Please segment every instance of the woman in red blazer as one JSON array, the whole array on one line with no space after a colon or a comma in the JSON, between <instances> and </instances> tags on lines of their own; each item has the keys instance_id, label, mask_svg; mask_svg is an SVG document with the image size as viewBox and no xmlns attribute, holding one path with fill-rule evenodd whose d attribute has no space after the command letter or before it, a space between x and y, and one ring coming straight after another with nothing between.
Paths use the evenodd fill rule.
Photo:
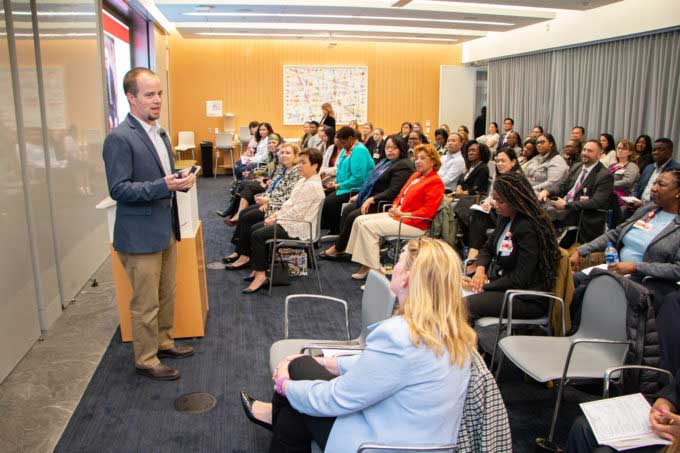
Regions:
<instances>
[{"instance_id":1,"label":"woman in red blazer","mask_svg":"<svg viewBox=\"0 0 680 453\"><path fill-rule=\"evenodd\" d=\"M352 254L352 261L361 264L361 268L351 277L358 280L364 280L371 269L380 270L379 244L382 236L398 235L401 216L412 216L424 218L429 220L407 218L403 220L401 227L401 235L407 237L417 237L425 234L443 199L445 187L443 182L437 172L441 166L440 156L433 145L419 145L414 150L416 172L408 179L395 199L391 208L388 212L363 215L358 217L353 224L346 252Z\"/></svg>"}]
</instances>

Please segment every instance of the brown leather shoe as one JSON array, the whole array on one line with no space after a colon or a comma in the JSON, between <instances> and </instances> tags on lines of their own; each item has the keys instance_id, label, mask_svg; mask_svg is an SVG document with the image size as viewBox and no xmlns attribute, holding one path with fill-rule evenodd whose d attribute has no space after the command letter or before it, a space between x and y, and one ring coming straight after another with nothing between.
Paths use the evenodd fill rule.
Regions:
<instances>
[{"instance_id":1,"label":"brown leather shoe","mask_svg":"<svg viewBox=\"0 0 680 453\"><path fill-rule=\"evenodd\" d=\"M156 366L152 368L141 368L137 367L135 368L137 373L153 379L160 380L174 380L179 379L181 374L178 369L172 368L161 363Z\"/></svg>"},{"instance_id":2,"label":"brown leather shoe","mask_svg":"<svg viewBox=\"0 0 680 453\"><path fill-rule=\"evenodd\" d=\"M191 356L195 353L191 346L180 346L176 345L170 349L159 350L157 354L157 358L183 358Z\"/></svg>"}]
</instances>

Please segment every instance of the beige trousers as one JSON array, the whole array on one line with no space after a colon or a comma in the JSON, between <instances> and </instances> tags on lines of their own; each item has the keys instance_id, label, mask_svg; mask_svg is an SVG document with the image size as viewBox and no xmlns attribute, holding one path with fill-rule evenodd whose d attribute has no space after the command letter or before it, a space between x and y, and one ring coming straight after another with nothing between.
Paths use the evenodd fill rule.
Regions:
<instances>
[{"instance_id":1,"label":"beige trousers","mask_svg":"<svg viewBox=\"0 0 680 453\"><path fill-rule=\"evenodd\" d=\"M132 297L130 303L135 364L138 368L152 368L160 363L157 355L158 349L169 349L175 346L171 334L174 311L176 279L176 240L173 235L166 249L160 252L145 254L139 254L117 253L129 278L132 288Z\"/></svg>"},{"instance_id":2,"label":"beige trousers","mask_svg":"<svg viewBox=\"0 0 680 453\"><path fill-rule=\"evenodd\" d=\"M352 261L359 263L373 269L380 269L380 238L386 236L396 236L399 231L399 221L393 219L388 213L365 214L357 217L353 224L346 252L352 254ZM419 237L427 233L424 230L402 223L401 230L401 235L407 237Z\"/></svg>"}]
</instances>

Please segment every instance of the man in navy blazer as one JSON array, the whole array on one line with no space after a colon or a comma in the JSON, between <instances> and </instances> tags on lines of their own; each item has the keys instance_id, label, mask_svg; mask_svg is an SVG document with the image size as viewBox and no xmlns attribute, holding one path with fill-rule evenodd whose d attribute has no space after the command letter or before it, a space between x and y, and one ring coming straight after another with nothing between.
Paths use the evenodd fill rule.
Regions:
<instances>
[{"instance_id":1,"label":"man in navy blazer","mask_svg":"<svg viewBox=\"0 0 680 453\"><path fill-rule=\"evenodd\" d=\"M651 187L659 174L664 170L668 168L675 169L680 169L680 163L672 159L673 153L673 141L667 138L658 138L653 145L652 155L654 163L648 165L644 168L637 188L636 197L643 202L636 205L638 207L650 200Z\"/></svg>"},{"instance_id":2,"label":"man in navy blazer","mask_svg":"<svg viewBox=\"0 0 680 453\"><path fill-rule=\"evenodd\" d=\"M179 358L193 355L192 347L175 345L171 335L175 295L176 241L181 240L175 192L191 188L195 182L195 175L179 177L175 172L170 142L166 133L156 124L160 115L162 90L159 78L147 68L135 68L125 75L123 85L130 107L130 115L108 135L102 148L110 196L117 201L113 246L129 277L133 292L130 307L136 372L155 379L172 380L180 378L180 372L161 363L159 357Z\"/></svg>"}]
</instances>

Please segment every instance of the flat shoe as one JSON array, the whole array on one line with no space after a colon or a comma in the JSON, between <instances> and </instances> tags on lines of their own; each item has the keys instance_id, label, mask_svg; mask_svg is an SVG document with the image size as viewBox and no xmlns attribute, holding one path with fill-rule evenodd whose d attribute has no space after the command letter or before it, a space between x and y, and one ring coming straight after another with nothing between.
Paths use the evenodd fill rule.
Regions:
<instances>
[{"instance_id":1,"label":"flat shoe","mask_svg":"<svg viewBox=\"0 0 680 453\"><path fill-rule=\"evenodd\" d=\"M191 356L194 354L194 349L189 346L180 346L176 345L170 349L159 350L157 354L157 358L183 358Z\"/></svg>"},{"instance_id":2,"label":"flat shoe","mask_svg":"<svg viewBox=\"0 0 680 453\"><path fill-rule=\"evenodd\" d=\"M226 264L225 266L225 270L238 270L248 268L250 265L250 261L240 265Z\"/></svg>"},{"instance_id":3,"label":"flat shoe","mask_svg":"<svg viewBox=\"0 0 680 453\"><path fill-rule=\"evenodd\" d=\"M255 417L252 410L252 405L257 400L244 390L241 390L240 395L240 400L244 411L247 418L252 422L256 424L265 428L270 431L274 431L272 425L260 420Z\"/></svg>"},{"instance_id":4,"label":"flat shoe","mask_svg":"<svg viewBox=\"0 0 680 453\"><path fill-rule=\"evenodd\" d=\"M254 289L250 289L249 287L242 290L242 294L253 294L259 291L265 287L269 285L269 281L267 278L259 287Z\"/></svg>"},{"instance_id":5,"label":"flat shoe","mask_svg":"<svg viewBox=\"0 0 680 453\"><path fill-rule=\"evenodd\" d=\"M224 256L222 259L222 263L225 264L230 264L237 260L239 257L239 255L234 256L236 257L228 256Z\"/></svg>"},{"instance_id":6,"label":"flat shoe","mask_svg":"<svg viewBox=\"0 0 680 453\"><path fill-rule=\"evenodd\" d=\"M221 217L226 217L227 214L223 211L218 211L220 210L216 211L215 210L215 214Z\"/></svg>"},{"instance_id":7,"label":"flat shoe","mask_svg":"<svg viewBox=\"0 0 680 453\"><path fill-rule=\"evenodd\" d=\"M334 261L338 261L339 259L339 254L332 255L328 254L325 252L321 252L319 255L320 258L325 260Z\"/></svg>"},{"instance_id":8,"label":"flat shoe","mask_svg":"<svg viewBox=\"0 0 680 453\"><path fill-rule=\"evenodd\" d=\"M368 272L364 273L355 273L351 275L352 279L357 280L366 280L368 273Z\"/></svg>"},{"instance_id":9,"label":"flat shoe","mask_svg":"<svg viewBox=\"0 0 680 453\"><path fill-rule=\"evenodd\" d=\"M229 219L224 219L223 221L225 225L230 226L234 226L239 222Z\"/></svg>"}]
</instances>

